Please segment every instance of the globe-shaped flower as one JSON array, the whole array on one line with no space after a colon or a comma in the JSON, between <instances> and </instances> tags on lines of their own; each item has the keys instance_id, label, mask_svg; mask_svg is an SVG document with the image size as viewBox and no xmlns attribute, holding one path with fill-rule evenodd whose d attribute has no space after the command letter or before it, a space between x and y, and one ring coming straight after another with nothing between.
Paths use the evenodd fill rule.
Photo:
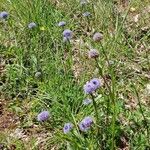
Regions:
<instances>
[{"instance_id":1,"label":"globe-shaped flower","mask_svg":"<svg viewBox=\"0 0 150 150\"><path fill-rule=\"evenodd\" d=\"M87 94L91 94L97 90L101 85L101 83L99 79L98 78L94 78L88 82L84 85L84 92Z\"/></svg>"},{"instance_id":2,"label":"globe-shaped flower","mask_svg":"<svg viewBox=\"0 0 150 150\"><path fill-rule=\"evenodd\" d=\"M86 12L82 14L84 15L82 16L87 17L91 15L91 13L90 12Z\"/></svg>"},{"instance_id":3,"label":"globe-shaped flower","mask_svg":"<svg viewBox=\"0 0 150 150\"><path fill-rule=\"evenodd\" d=\"M92 101L91 99L86 99L83 101L83 105L88 105L93 102Z\"/></svg>"},{"instance_id":4,"label":"globe-shaped flower","mask_svg":"<svg viewBox=\"0 0 150 150\"><path fill-rule=\"evenodd\" d=\"M89 52L89 58L98 58L99 56L99 52L95 49L91 49Z\"/></svg>"},{"instance_id":5,"label":"globe-shaped flower","mask_svg":"<svg viewBox=\"0 0 150 150\"><path fill-rule=\"evenodd\" d=\"M36 23L32 22L28 24L28 28L31 29L35 28L37 26Z\"/></svg>"},{"instance_id":6,"label":"globe-shaped flower","mask_svg":"<svg viewBox=\"0 0 150 150\"><path fill-rule=\"evenodd\" d=\"M63 131L66 135L73 127L73 124L71 123L65 123L63 130Z\"/></svg>"},{"instance_id":7,"label":"globe-shaped flower","mask_svg":"<svg viewBox=\"0 0 150 150\"><path fill-rule=\"evenodd\" d=\"M97 78L92 78L94 79L90 80L90 83L94 85L94 89L97 90L101 85L101 83L99 79Z\"/></svg>"},{"instance_id":8,"label":"globe-shaped flower","mask_svg":"<svg viewBox=\"0 0 150 150\"><path fill-rule=\"evenodd\" d=\"M88 0L80 0L80 4L83 5L87 4L88 2Z\"/></svg>"},{"instance_id":9,"label":"globe-shaped flower","mask_svg":"<svg viewBox=\"0 0 150 150\"><path fill-rule=\"evenodd\" d=\"M93 119L92 118L88 116L89 117L86 117L80 122L79 127L81 131L85 132L89 130L93 123Z\"/></svg>"},{"instance_id":10,"label":"globe-shaped flower","mask_svg":"<svg viewBox=\"0 0 150 150\"><path fill-rule=\"evenodd\" d=\"M9 15L6 11L2 11L4 12L0 12L0 19L7 19Z\"/></svg>"},{"instance_id":11,"label":"globe-shaped flower","mask_svg":"<svg viewBox=\"0 0 150 150\"><path fill-rule=\"evenodd\" d=\"M36 72L35 74L35 78L40 78L42 75L42 73L40 72Z\"/></svg>"},{"instance_id":12,"label":"globe-shaped flower","mask_svg":"<svg viewBox=\"0 0 150 150\"><path fill-rule=\"evenodd\" d=\"M98 32L93 35L93 40L96 42L98 42L102 40L103 38L103 34L102 34Z\"/></svg>"},{"instance_id":13,"label":"globe-shaped flower","mask_svg":"<svg viewBox=\"0 0 150 150\"><path fill-rule=\"evenodd\" d=\"M95 91L95 87L94 84L93 84L89 82L87 82L84 86L84 92L87 94L91 94Z\"/></svg>"},{"instance_id":14,"label":"globe-shaped flower","mask_svg":"<svg viewBox=\"0 0 150 150\"><path fill-rule=\"evenodd\" d=\"M58 26L61 27L66 25L66 22L64 21L62 21L58 23Z\"/></svg>"},{"instance_id":15,"label":"globe-shaped flower","mask_svg":"<svg viewBox=\"0 0 150 150\"><path fill-rule=\"evenodd\" d=\"M73 32L71 30L67 29L63 31L63 37L67 38L68 40L72 38L73 34Z\"/></svg>"},{"instance_id":16,"label":"globe-shaped flower","mask_svg":"<svg viewBox=\"0 0 150 150\"><path fill-rule=\"evenodd\" d=\"M50 115L48 111L42 111L42 112L38 114L37 119L37 120L41 122L44 121L48 120L48 119Z\"/></svg>"}]
</instances>

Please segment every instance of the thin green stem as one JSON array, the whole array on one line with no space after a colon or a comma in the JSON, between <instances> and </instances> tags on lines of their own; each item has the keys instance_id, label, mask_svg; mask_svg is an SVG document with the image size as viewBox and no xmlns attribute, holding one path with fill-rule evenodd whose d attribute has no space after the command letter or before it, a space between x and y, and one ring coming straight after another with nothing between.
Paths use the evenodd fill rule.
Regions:
<instances>
[{"instance_id":1,"label":"thin green stem","mask_svg":"<svg viewBox=\"0 0 150 150\"><path fill-rule=\"evenodd\" d=\"M108 64L109 67L110 65L109 58L108 58L103 46L101 42L100 41L100 45L102 49L102 51L105 57Z\"/></svg>"},{"instance_id":2,"label":"thin green stem","mask_svg":"<svg viewBox=\"0 0 150 150\"><path fill-rule=\"evenodd\" d=\"M110 95L108 95L109 98L111 94L111 89L105 78L103 74L102 68L100 66L98 62L98 59L95 59L97 66L97 67L99 71L100 76L101 76L104 81L104 85L105 84L107 89L108 89ZM106 127L109 123L109 118L108 120L110 109L110 100L108 97L107 106L107 111L106 115L107 113L106 122ZM106 138L109 138L107 136L106 134ZM107 95L107 93L105 94Z\"/></svg>"},{"instance_id":3,"label":"thin green stem","mask_svg":"<svg viewBox=\"0 0 150 150\"><path fill-rule=\"evenodd\" d=\"M115 128L116 116L116 112L115 105L111 106L113 107L113 112L112 125L112 150L115 150Z\"/></svg>"},{"instance_id":4,"label":"thin green stem","mask_svg":"<svg viewBox=\"0 0 150 150\"><path fill-rule=\"evenodd\" d=\"M115 150L116 149L115 140L115 131L116 119L117 111L116 113L116 108L115 93L115 82L114 73L112 69L111 70L112 84L112 89L110 95L110 97L112 101L113 114L112 119L112 150Z\"/></svg>"},{"instance_id":5,"label":"thin green stem","mask_svg":"<svg viewBox=\"0 0 150 150\"><path fill-rule=\"evenodd\" d=\"M97 67L99 71L100 76L101 76L104 81L104 82L107 87L110 93L111 91L111 90L103 74L102 69L99 64L97 59L95 59Z\"/></svg>"},{"instance_id":6,"label":"thin green stem","mask_svg":"<svg viewBox=\"0 0 150 150\"><path fill-rule=\"evenodd\" d=\"M103 148L102 137L103 139L100 126L100 121L98 111L97 105L94 97L92 93L91 95L93 103L93 105L95 113L96 120L97 130L97 138L99 139L98 142L99 146L100 144L100 149L102 150Z\"/></svg>"},{"instance_id":7,"label":"thin green stem","mask_svg":"<svg viewBox=\"0 0 150 150\"><path fill-rule=\"evenodd\" d=\"M97 66L99 70L99 73L103 79L106 86L109 92L109 97L112 101L112 105L113 109L112 108L113 113L112 118L112 140L111 138L112 142L112 146L111 144L112 150L116 149L115 148L115 140L114 142L115 136L115 130L116 114L116 109L115 105L116 107L115 100L115 89L114 91L115 84L114 79L114 75L111 69L112 83L112 90L111 88L107 82L103 74L102 68L100 66L97 59L95 59L96 61ZM108 120L109 113L110 103L108 99L107 108L107 125L109 121ZM108 62L109 65L109 61L106 54L104 50L104 48L102 48L105 56L106 57L106 61Z\"/></svg>"}]
</instances>

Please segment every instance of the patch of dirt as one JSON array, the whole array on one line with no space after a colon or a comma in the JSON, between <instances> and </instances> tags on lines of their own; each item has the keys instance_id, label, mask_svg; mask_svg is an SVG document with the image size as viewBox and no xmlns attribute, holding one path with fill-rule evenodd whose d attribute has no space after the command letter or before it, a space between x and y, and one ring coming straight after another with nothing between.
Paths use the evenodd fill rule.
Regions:
<instances>
[{"instance_id":1,"label":"patch of dirt","mask_svg":"<svg viewBox=\"0 0 150 150\"><path fill-rule=\"evenodd\" d=\"M8 129L13 129L17 126L19 119L14 113L8 111L7 108L7 104L6 100L4 100L0 99L0 131L2 131Z\"/></svg>"},{"instance_id":2,"label":"patch of dirt","mask_svg":"<svg viewBox=\"0 0 150 150\"><path fill-rule=\"evenodd\" d=\"M15 146L14 141L21 141L24 145L26 150L27 149L31 148L32 149L37 148L43 150L44 150L48 140L52 138L53 136L53 132L48 132L45 128L43 129L41 125L35 125L35 124L25 128L21 127L21 121L19 117L14 113L9 110L8 107L9 101L8 101L4 99L0 99L0 133L4 133L2 134L6 135L7 139L4 139L7 141L7 145L0 142L0 150L3 149L8 148L6 149L11 150L16 149L16 144Z\"/></svg>"},{"instance_id":3,"label":"patch of dirt","mask_svg":"<svg viewBox=\"0 0 150 150\"><path fill-rule=\"evenodd\" d=\"M127 137L122 136L121 138L120 136L120 142L119 145L121 147L116 150L130 150L130 147L129 146Z\"/></svg>"}]
</instances>

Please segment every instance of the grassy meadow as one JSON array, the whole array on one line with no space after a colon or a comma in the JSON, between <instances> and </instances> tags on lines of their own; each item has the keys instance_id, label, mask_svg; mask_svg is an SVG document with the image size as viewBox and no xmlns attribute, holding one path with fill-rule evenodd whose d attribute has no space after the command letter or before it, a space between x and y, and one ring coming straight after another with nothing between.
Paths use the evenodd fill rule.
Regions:
<instances>
[{"instance_id":1,"label":"grassy meadow","mask_svg":"<svg viewBox=\"0 0 150 150\"><path fill-rule=\"evenodd\" d=\"M8 14L7 18L0 17L0 150L101 150L150 150L150 4L149 0L70 0L0 0L0 13L6 11ZM94 88L91 84L91 79L95 79L98 84L97 88L89 92L89 88ZM40 118L39 114L44 111L48 111L48 115ZM95 33L100 33L101 36L98 40L94 38ZM94 49L97 55L91 56L90 52ZM91 118L87 122L83 119L87 117ZM65 24L59 25L62 20ZM70 32L64 33L68 28ZM65 127L66 123L70 125ZM31 25L30 23L36 23Z\"/></svg>"}]
</instances>

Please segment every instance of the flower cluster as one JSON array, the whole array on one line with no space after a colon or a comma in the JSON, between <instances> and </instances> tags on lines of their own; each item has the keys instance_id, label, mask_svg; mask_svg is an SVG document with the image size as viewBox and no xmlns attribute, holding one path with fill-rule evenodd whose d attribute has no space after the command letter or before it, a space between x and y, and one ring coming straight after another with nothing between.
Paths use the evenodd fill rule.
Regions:
<instances>
[{"instance_id":1,"label":"flower cluster","mask_svg":"<svg viewBox=\"0 0 150 150\"><path fill-rule=\"evenodd\" d=\"M103 34L98 32L93 35L93 40L96 42L100 42L103 38Z\"/></svg>"},{"instance_id":2,"label":"flower cluster","mask_svg":"<svg viewBox=\"0 0 150 150\"><path fill-rule=\"evenodd\" d=\"M95 49L91 49L89 52L89 58L98 58L99 56L99 52Z\"/></svg>"},{"instance_id":3,"label":"flower cluster","mask_svg":"<svg viewBox=\"0 0 150 150\"><path fill-rule=\"evenodd\" d=\"M57 26L62 27L66 25L66 22L64 21L62 21L57 24L59 25Z\"/></svg>"},{"instance_id":4,"label":"flower cluster","mask_svg":"<svg viewBox=\"0 0 150 150\"><path fill-rule=\"evenodd\" d=\"M65 40L70 40L73 36L73 32L69 29L65 29L63 32L63 36Z\"/></svg>"},{"instance_id":5,"label":"flower cluster","mask_svg":"<svg viewBox=\"0 0 150 150\"><path fill-rule=\"evenodd\" d=\"M93 123L93 119L89 116L85 117L79 124L80 125L78 125L80 130L84 132L88 131L92 125ZM71 123L65 123L63 130L64 134L66 134L70 132L73 128L73 124Z\"/></svg>"},{"instance_id":6,"label":"flower cluster","mask_svg":"<svg viewBox=\"0 0 150 150\"><path fill-rule=\"evenodd\" d=\"M0 12L0 19L7 19L9 15L6 11L2 11L4 12Z\"/></svg>"},{"instance_id":7,"label":"flower cluster","mask_svg":"<svg viewBox=\"0 0 150 150\"><path fill-rule=\"evenodd\" d=\"M87 94L91 94L97 90L101 85L100 80L98 78L94 78L88 82L84 85L84 92Z\"/></svg>"},{"instance_id":8,"label":"flower cluster","mask_svg":"<svg viewBox=\"0 0 150 150\"><path fill-rule=\"evenodd\" d=\"M50 115L48 111L42 111L42 112L38 114L37 119L38 121L42 122L48 120L48 119Z\"/></svg>"},{"instance_id":9,"label":"flower cluster","mask_svg":"<svg viewBox=\"0 0 150 150\"><path fill-rule=\"evenodd\" d=\"M63 130L63 131L66 135L73 127L73 124L71 123L65 123Z\"/></svg>"},{"instance_id":10,"label":"flower cluster","mask_svg":"<svg viewBox=\"0 0 150 150\"><path fill-rule=\"evenodd\" d=\"M32 22L28 24L28 28L31 29L35 28L37 26L36 23Z\"/></svg>"},{"instance_id":11,"label":"flower cluster","mask_svg":"<svg viewBox=\"0 0 150 150\"><path fill-rule=\"evenodd\" d=\"M85 132L90 129L90 128L93 123L93 119L92 118L88 116L89 117L86 117L80 122L79 127L81 131Z\"/></svg>"}]
</instances>

